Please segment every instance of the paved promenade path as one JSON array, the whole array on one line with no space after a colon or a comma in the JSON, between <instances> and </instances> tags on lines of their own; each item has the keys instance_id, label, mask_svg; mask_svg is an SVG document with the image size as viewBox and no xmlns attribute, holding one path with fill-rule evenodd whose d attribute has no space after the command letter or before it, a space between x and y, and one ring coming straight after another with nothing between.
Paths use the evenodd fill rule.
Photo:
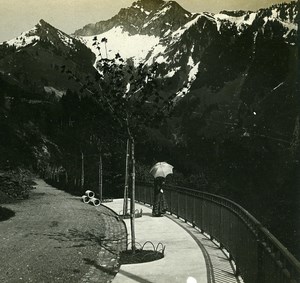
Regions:
<instances>
[{"instance_id":1,"label":"paved promenade path","mask_svg":"<svg viewBox=\"0 0 300 283\"><path fill-rule=\"evenodd\" d=\"M118 251L126 246L126 229L124 223L118 220L112 211L102 206L96 208L90 205L82 203L80 199L50 186L38 179L36 189L32 190L29 200L3 206L16 212L15 216L5 221L0 222L0 283L34 282L38 283L69 282L110 282L118 271Z\"/></svg>"},{"instance_id":2,"label":"paved promenade path","mask_svg":"<svg viewBox=\"0 0 300 283\"><path fill-rule=\"evenodd\" d=\"M218 247L218 243L211 241L208 236L201 233L197 230L183 221L171 215L166 215L162 217L152 217L151 212L151 207L136 203L136 209L143 211L143 216L135 219L136 235L136 242L142 244L150 240L155 246L160 242L166 246L164 258L156 261L146 263L122 265L118 273L112 283L134 283L138 282L145 283L230 283L243 282L234 276L232 263L228 259L225 252ZM116 199L112 202L104 204L118 213L122 213L123 199ZM129 219L124 219L129 233L130 231L130 223Z\"/></svg>"}]
</instances>

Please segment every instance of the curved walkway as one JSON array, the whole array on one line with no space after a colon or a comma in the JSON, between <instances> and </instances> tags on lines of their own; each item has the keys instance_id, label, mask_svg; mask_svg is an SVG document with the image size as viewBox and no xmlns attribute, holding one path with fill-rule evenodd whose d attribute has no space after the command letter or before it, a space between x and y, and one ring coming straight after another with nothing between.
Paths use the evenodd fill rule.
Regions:
<instances>
[{"instance_id":1,"label":"curved walkway","mask_svg":"<svg viewBox=\"0 0 300 283\"><path fill-rule=\"evenodd\" d=\"M137 204L135 208L143 210L143 216L136 219L136 241L142 244L150 240L156 245L161 242L166 246L165 257L160 260L141 264L123 265L119 268L118 259L118 252L125 249L127 241L126 228L123 221L119 219L113 211L119 214L122 210L123 199L104 204L111 209L101 206L95 207L82 203L80 198L56 189L48 185L43 180L36 180L37 186L31 193L29 200L3 206L12 210L16 213L14 217L0 223L0 282L6 283L31 282L41 283L64 282L103 282L124 283L128 282L155 283L175 282L200 283L232 283L239 282L233 274L232 264L228 260L225 253L212 241L208 237L172 215L156 218L151 216L151 207ZM129 220L126 218L125 222L130 233Z\"/></svg>"},{"instance_id":2,"label":"curved walkway","mask_svg":"<svg viewBox=\"0 0 300 283\"><path fill-rule=\"evenodd\" d=\"M96 208L92 206L82 203L80 199L50 186L41 180L36 180L36 189L32 190L29 200L1 206L14 210L15 216L5 221L0 222L0 282L6 283L31 282L41 283L66 282L110 282L119 269L118 260L118 252L126 247L126 229L124 223L118 219L112 211L102 206Z\"/></svg>"},{"instance_id":3,"label":"curved walkway","mask_svg":"<svg viewBox=\"0 0 300 283\"><path fill-rule=\"evenodd\" d=\"M135 220L136 234L136 242L142 244L150 240L155 246L160 242L166 246L164 259L151 262L139 264L122 265L118 273L112 283L131 283L135 282L148 283L183 282L192 283L230 283L241 282L233 275L233 266L226 256L226 253L218 247L218 244L211 241L208 237L184 222L171 215L167 215L163 217L151 217L151 207L137 203L135 208L143 211L142 217ZM122 212L123 199L116 199L112 202L104 204L119 214L123 213ZM130 232L130 219L125 219L128 232Z\"/></svg>"}]
</instances>

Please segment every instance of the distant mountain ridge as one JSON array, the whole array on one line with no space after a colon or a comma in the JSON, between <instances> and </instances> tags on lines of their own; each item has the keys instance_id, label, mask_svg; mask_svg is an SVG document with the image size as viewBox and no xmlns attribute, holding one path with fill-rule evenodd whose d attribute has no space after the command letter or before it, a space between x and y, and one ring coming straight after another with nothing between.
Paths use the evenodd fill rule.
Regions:
<instances>
[{"instance_id":1,"label":"distant mountain ridge","mask_svg":"<svg viewBox=\"0 0 300 283\"><path fill-rule=\"evenodd\" d=\"M122 27L124 32L129 32L130 35L141 34L153 35L162 37L169 30L174 31L183 26L188 22L192 20L196 17L201 14L214 19L217 25L219 26L228 22L248 25L252 23L254 19L249 23L251 15L264 20L279 21L287 24L292 24L296 25L297 6L299 6L298 2L294 1L290 3L277 4L265 9L261 9L255 12L251 11L221 11L220 13L216 14L206 12L202 13L191 13L182 8L177 2L173 1L151 0L152 1L140 0L133 3L130 7L121 9L119 13L110 19L105 21L101 21L94 24L89 24L75 31L74 35L79 36L90 36L104 33L113 28Z\"/></svg>"},{"instance_id":2,"label":"distant mountain ridge","mask_svg":"<svg viewBox=\"0 0 300 283\"><path fill-rule=\"evenodd\" d=\"M164 91L170 91L175 93L177 98L181 98L193 90L205 87L212 89L218 89L226 82L235 79L254 62L258 50L265 50L267 55L272 48L272 41L279 41L283 48L287 50L296 45L298 28L297 20L299 1L295 1L272 6L255 12L249 11L223 11L217 14L209 13L191 13L185 10L176 1L150 0L140 0L133 3L130 7L121 9L119 13L109 20L87 25L76 31L73 36L68 35L42 20L31 30L1 45L0 70L3 74L17 75L16 80L30 81L30 77L42 76L34 83L41 88L48 87L64 91L71 86L72 82L66 82L60 77L55 77L59 66L65 65L63 61L70 62L66 65L80 73L84 72L81 77L94 73L93 64L101 57L113 58L118 53L126 60L132 60L137 64L159 64L159 75L163 80ZM98 49L93 45L95 35L100 40L105 37L108 42L101 43L100 55ZM268 39L271 45L262 47L257 43ZM43 75L38 70L42 65L44 70ZM39 52L45 57L38 56Z\"/></svg>"},{"instance_id":3,"label":"distant mountain ridge","mask_svg":"<svg viewBox=\"0 0 300 283\"><path fill-rule=\"evenodd\" d=\"M215 33L209 38L207 38L207 42L218 40L227 34L232 36L231 40L238 41L247 34L249 29L252 33L256 32L262 35L267 34L271 29L274 36L282 38L287 44L295 45L297 28L296 19L298 2L293 2L286 4L275 5L266 9L261 9L257 12L245 11L223 11L218 14L206 13L198 13L192 14L182 8L174 1L149 1L141 0L133 3L131 7L122 10L115 16L109 20L97 22L96 24L90 24L75 32L75 33L97 56L98 52L92 45L93 36L104 37L108 40L107 46L110 51L109 54L111 58L118 52L126 59L132 58L136 63L144 63L151 64L155 61L159 63L176 61L173 56L176 55L176 51L180 52L182 48L188 42L182 42L187 40L190 42L197 41L206 34ZM168 63L164 76L170 76L183 65L188 67L188 62L183 63L181 59L175 67ZM205 47L205 42L195 42L195 44L201 48ZM183 50L183 56L191 50ZM193 52L195 57L199 57L198 52ZM139 47L138 41L142 41L143 45ZM126 51L131 48L131 52ZM105 53L101 53L103 57ZM192 32L193 34L187 35Z\"/></svg>"},{"instance_id":4,"label":"distant mountain ridge","mask_svg":"<svg viewBox=\"0 0 300 283\"><path fill-rule=\"evenodd\" d=\"M40 20L38 24L30 30L22 33L21 35L0 45L0 72L7 80L27 90L53 92L60 97L68 88L73 89L79 89L78 85L73 81L69 80L61 75L61 68L68 69L78 73L78 76L81 77L95 73L93 66L95 58L94 54L80 41L55 28L43 20Z\"/></svg>"}]
</instances>

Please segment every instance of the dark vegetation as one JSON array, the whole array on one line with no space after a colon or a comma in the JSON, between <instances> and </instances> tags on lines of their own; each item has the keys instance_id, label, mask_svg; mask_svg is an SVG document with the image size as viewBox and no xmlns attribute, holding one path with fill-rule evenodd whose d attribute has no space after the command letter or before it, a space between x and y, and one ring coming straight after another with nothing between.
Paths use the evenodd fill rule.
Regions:
<instances>
[{"instance_id":1,"label":"dark vegetation","mask_svg":"<svg viewBox=\"0 0 300 283\"><path fill-rule=\"evenodd\" d=\"M3 204L11 203L19 201L28 199L30 191L33 189L34 182L32 180L33 176L32 173L27 170L18 169L16 170L3 170L1 167L0 176L0 205ZM15 212L9 209L0 206L0 221L6 220L15 215Z\"/></svg>"},{"instance_id":2,"label":"dark vegetation","mask_svg":"<svg viewBox=\"0 0 300 283\"><path fill-rule=\"evenodd\" d=\"M240 111L241 118L235 126L230 125L226 128L210 121L209 117L216 115L215 108L206 108L207 113L184 116L180 113L191 113L195 105L192 100L198 99L195 94L184 100L170 113L170 117L162 123L154 122L142 127L133 127L136 139L137 180L152 181L149 171L150 166L156 161L165 160L175 166L175 175L168 179L170 183L219 194L235 201L243 206L258 219L296 255L299 235L299 202L299 134L300 126L295 107L297 101L288 87L284 92L278 93L277 99L271 98L262 105L258 115L254 117L248 111ZM1 96L1 116L0 120L1 134L0 144L1 156L1 183L1 199L10 201L19 177L13 177L14 181L7 181L11 171L17 168L24 168L40 173L42 177L72 193L80 195L88 188L98 192L98 175L99 155L101 150L103 161L103 192L105 197L122 197L124 186L124 176L126 145L125 135L119 124L95 97L69 91L58 101L52 101L46 98L33 102L29 97L37 94L26 93L9 85L2 81ZM280 120L280 131L284 132L288 127L293 135L284 139L264 131L266 123L274 124L273 112L281 109L289 109L291 114L288 119ZM180 135L175 142L171 131L182 122ZM84 153L85 180L83 187L81 181L82 153ZM28 189L19 189L18 197L24 198L28 197ZM285 97L286 105L282 104L280 96ZM245 124L249 125L246 132L244 128ZM215 121L222 118L218 116ZM275 127L273 132L278 131Z\"/></svg>"},{"instance_id":3,"label":"dark vegetation","mask_svg":"<svg viewBox=\"0 0 300 283\"><path fill-rule=\"evenodd\" d=\"M29 193L33 188L34 183L32 180L32 174L25 170L17 169L19 170L15 170L5 171L0 173L0 203L14 202L13 201L26 199L29 197Z\"/></svg>"}]
</instances>

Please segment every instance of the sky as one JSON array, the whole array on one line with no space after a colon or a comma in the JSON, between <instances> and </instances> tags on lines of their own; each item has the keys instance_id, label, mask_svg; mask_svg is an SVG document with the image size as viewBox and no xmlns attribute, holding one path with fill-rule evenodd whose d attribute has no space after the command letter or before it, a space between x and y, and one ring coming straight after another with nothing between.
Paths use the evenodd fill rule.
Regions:
<instances>
[{"instance_id":1,"label":"sky","mask_svg":"<svg viewBox=\"0 0 300 283\"><path fill-rule=\"evenodd\" d=\"M23 32L32 28L42 19L59 29L69 34L89 23L94 23L102 20L106 20L117 14L120 9L131 6L134 0L24 0L0 0L0 42L6 41L18 36ZM257 10L260 8L271 6L272 4L284 2L289 2L292 0L200 0L176 0L182 7L191 12L211 12L216 13L222 10Z\"/></svg>"}]
</instances>

